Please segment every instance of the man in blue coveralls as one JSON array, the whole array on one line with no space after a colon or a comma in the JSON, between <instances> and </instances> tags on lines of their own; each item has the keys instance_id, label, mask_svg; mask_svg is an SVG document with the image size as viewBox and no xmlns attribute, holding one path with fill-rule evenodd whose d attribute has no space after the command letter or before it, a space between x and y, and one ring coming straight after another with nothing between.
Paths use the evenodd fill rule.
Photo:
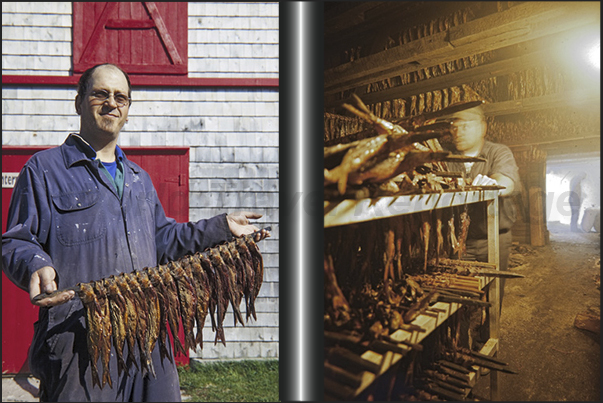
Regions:
<instances>
[{"instance_id":1,"label":"man in blue coveralls","mask_svg":"<svg viewBox=\"0 0 603 403\"><path fill-rule=\"evenodd\" d=\"M29 293L31 298L42 292L48 292L147 267L153 267L223 242L259 230L247 220L262 217L252 212L223 214L196 222L178 223L166 216L148 174L128 159L117 145L119 134L127 119L131 100L131 87L128 75L115 65L103 64L87 70L80 79L75 104L81 123L79 134L70 134L61 146L36 153L24 166L15 185L8 216L7 231L2 238L3 270L12 282ZM118 377L116 356L112 353L110 365L113 387L93 387L86 340L84 307L73 291L67 291L38 303L41 308L29 354L31 373L40 379L40 401L181 401L179 381L175 363L160 358L158 343L151 355L157 378L138 371L133 365ZM271 234L263 230L256 235L257 241Z\"/></svg>"}]
</instances>

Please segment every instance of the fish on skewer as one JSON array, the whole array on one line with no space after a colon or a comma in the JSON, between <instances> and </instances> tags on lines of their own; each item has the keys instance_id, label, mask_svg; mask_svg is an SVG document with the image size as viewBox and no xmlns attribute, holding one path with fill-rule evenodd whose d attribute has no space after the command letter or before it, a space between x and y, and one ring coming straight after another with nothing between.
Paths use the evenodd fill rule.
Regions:
<instances>
[{"instance_id":1,"label":"fish on skewer","mask_svg":"<svg viewBox=\"0 0 603 403\"><path fill-rule=\"evenodd\" d=\"M374 160L372 164L368 163L355 172L351 172L348 177L348 183L356 185L360 185L366 182L381 182L397 176L396 171L405 158L408 153L408 150L400 149L389 154L386 158L376 162Z\"/></svg>"},{"instance_id":2,"label":"fish on skewer","mask_svg":"<svg viewBox=\"0 0 603 403\"><path fill-rule=\"evenodd\" d=\"M435 210L436 224L436 251L435 253L436 265L439 261L440 256L443 252L444 248L444 237L442 232L443 226L442 216L442 212L439 208Z\"/></svg>"},{"instance_id":3,"label":"fish on skewer","mask_svg":"<svg viewBox=\"0 0 603 403\"><path fill-rule=\"evenodd\" d=\"M461 230L459 238L459 243L458 258L461 259L466 250L466 243L470 222L469 216L465 210L460 215L461 226Z\"/></svg>"},{"instance_id":4,"label":"fish on skewer","mask_svg":"<svg viewBox=\"0 0 603 403\"><path fill-rule=\"evenodd\" d=\"M372 123L374 128L378 134L391 134L406 135L409 133L401 126L378 117L372 113L360 98L356 94L352 94L352 97L358 107L357 108L345 102L342 106L355 115L367 121Z\"/></svg>"},{"instance_id":5,"label":"fish on skewer","mask_svg":"<svg viewBox=\"0 0 603 403\"><path fill-rule=\"evenodd\" d=\"M229 281L230 293L230 299L231 305L233 309L234 315L234 323L236 327L237 320L244 326L242 315L239 307L243 295L242 292L239 298L239 288L237 284L237 277L236 266L233 259L231 254L228 248L224 243L218 246L219 252L226 266L231 269L226 270L227 277Z\"/></svg>"},{"instance_id":6,"label":"fish on skewer","mask_svg":"<svg viewBox=\"0 0 603 403\"><path fill-rule=\"evenodd\" d=\"M344 156L340 165L330 170L326 169L324 171L325 184L337 183L337 188L340 194L345 194L349 174L359 169L369 160L383 149L388 140L387 135L381 135L363 140L357 146L348 150Z\"/></svg>"},{"instance_id":7,"label":"fish on skewer","mask_svg":"<svg viewBox=\"0 0 603 403\"><path fill-rule=\"evenodd\" d=\"M93 287L90 283L81 283L80 294L82 302L86 310L87 343L88 351L90 358L90 363L93 387L97 385L101 387L97 364L100 357L100 348L99 341L102 337L102 322L101 315L102 311L98 302L96 294Z\"/></svg>"},{"instance_id":8,"label":"fish on skewer","mask_svg":"<svg viewBox=\"0 0 603 403\"><path fill-rule=\"evenodd\" d=\"M110 373L110 363L112 331L109 302L107 297L107 293L102 280L94 281L94 288L100 309L101 333L101 338L96 341L100 344L101 360L103 368L103 372L101 380L101 390L107 383L112 389L112 381Z\"/></svg>"},{"instance_id":9,"label":"fish on skewer","mask_svg":"<svg viewBox=\"0 0 603 403\"><path fill-rule=\"evenodd\" d=\"M264 270L263 258L259 249L253 238L253 234L249 234L244 236L245 242L249 250L252 257L252 262L254 269L254 287L252 293L251 302L253 306L259 293L263 280L263 276Z\"/></svg>"},{"instance_id":10,"label":"fish on skewer","mask_svg":"<svg viewBox=\"0 0 603 403\"><path fill-rule=\"evenodd\" d=\"M427 266L429 250L431 227L430 213L428 212L421 213L422 222L422 226L420 230L422 242L423 242L424 258L423 273L427 273Z\"/></svg>"},{"instance_id":11,"label":"fish on skewer","mask_svg":"<svg viewBox=\"0 0 603 403\"><path fill-rule=\"evenodd\" d=\"M181 265L193 289L195 295L194 318L197 324L197 332L194 338L194 345L196 346L202 344L202 336L201 331L204 325L205 317L207 310L207 305L204 309L203 301L199 300L205 297L205 289L203 289L201 284L197 279L193 272L192 263L193 265L193 256L186 256L180 260ZM200 263L198 263L198 264L200 268ZM201 338L201 343L199 341Z\"/></svg>"},{"instance_id":12,"label":"fish on skewer","mask_svg":"<svg viewBox=\"0 0 603 403\"><path fill-rule=\"evenodd\" d=\"M115 283L119 288L121 294L124 298L125 304L125 311L123 316L126 334L126 340L128 347L128 354L127 363L133 363L138 370L139 368L134 353L138 323L138 315L136 306L132 292L124 277L122 276L115 276Z\"/></svg>"},{"instance_id":13,"label":"fish on skewer","mask_svg":"<svg viewBox=\"0 0 603 403\"><path fill-rule=\"evenodd\" d=\"M195 342L199 345L202 350L203 347L203 337L202 332L208 312L209 305L211 297L211 290L208 273L206 273L202 266L201 261L200 254L198 252L190 258L189 262L197 293L197 307L196 311L197 331Z\"/></svg>"},{"instance_id":14,"label":"fish on skewer","mask_svg":"<svg viewBox=\"0 0 603 403\"><path fill-rule=\"evenodd\" d=\"M399 149L409 147L416 147L415 143L419 143L433 139L446 137L450 135L454 127L448 122L428 126L423 130L418 130L408 133L394 129L390 132L383 132L388 136L386 147L383 151L378 153L377 156L386 154ZM325 166L332 166L338 162L340 163L344 154L351 149L363 144L362 142L378 134L374 133L371 136L367 136L361 139L349 143L332 145L324 147L324 154Z\"/></svg>"},{"instance_id":15,"label":"fish on skewer","mask_svg":"<svg viewBox=\"0 0 603 403\"><path fill-rule=\"evenodd\" d=\"M136 276L143 292L147 303L148 315L148 332L147 337L145 337L147 345L146 348L150 354L152 353L159 337L159 333L161 325L160 322L161 319L159 297L149 278L146 270L136 271Z\"/></svg>"},{"instance_id":16,"label":"fish on skewer","mask_svg":"<svg viewBox=\"0 0 603 403\"><path fill-rule=\"evenodd\" d=\"M228 300L222 297L224 294L221 277L217 271L209 257L204 254L200 254L201 262L203 268L208 275L211 288L211 295L209 305L209 310L212 326L212 330L216 332L214 346L220 339L225 346L225 337L223 327L223 319L227 308Z\"/></svg>"},{"instance_id":17,"label":"fish on skewer","mask_svg":"<svg viewBox=\"0 0 603 403\"><path fill-rule=\"evenodd\" d=\"M212 329L216 331L216 341L221 340L225 346L223 322L229 300L238 314L235 318L244 326L239 306L244 295L249 316L255 316L254 301L258 294L263 278L263 259L253 239L257 232L245 238L235 238L230 242L191 256L187 255L173 262L155 267L148 267L129 273L123 273L87 283L80 283L67 289L37 295L33 299L40 301L71 289L82 300L85 310L88 355L90 359L92 385L102 388L107 384L112 388L113 382L110 366L111 356L116 354L117 375L121 378L123 372L127 374L132 363L140 370L157 377L151 355L159 340L159 352L162 361L165 356L174 363L168 336L168 325L173 333L175 350L186 352L179 339L178 323L182 318L186 336L185 345L191 349L202 344L202 331L208 311L212 313ZM197 335L192 334L197 320ZM98 367L101 363L103 372L101 377ZM213 318L216 308L219 320ZM136 343L140 354L135 353ZM127 354L124 350L127 342ZM208 256L212 256L213 264ZM111 351L115 346L115 354Z\"/></svg>"},{"instance_id":18,"label":"fish on skewer","mask_svg":"<svg viewBox=\"0 0 603 403\"><path fill-rule=\"evenodd\" d=\"M158 337L161 360L166 357L173 363L173 359L168 347L167 335L168 317L170 308L169 305L169 301L165 285L156 267L152 267L147 270L148 277L155 288L159 306L159 339Z\"/></svg>"},{"instance_id":19,"label":"fish on skewer","mask_svg":"<svg viewBox=\"0 0 603 403\"><path fill-rule=\"evenodd\" d=\"M235 295L236 299L235 304L238 308L240 306L242 298L245 296L246 274L245 264L242 259L236 247L234 242L231 242L226 245L229 251L235 266L236 280L236 291ZM247 307L247 301L245 305Z\"/></svg>"},{"instance_id":20,"label":"fish on skewer","mask_svg":"<svg viewBox=\"0 0 603 403\"><path fill-rule=\"evenodd\" d=\"M456 236L456 231L454 221L455 223L455 218L453 214L448 221L448 227L449 233L450 245L452 249L450 253L450 255L451 255L458 252L460 247L459 242Z\"/></svg>"},{"instance_id":21,"label":"fish on skewer","mask_svg":"<svg viewBox=\"0 0 603 403\"><path fill-rule=\"evenodd\" d=\"M333 263L333 259L331 255L324 255L324 294L325 310L334 322L340 324L347 323L350 319L350 315L351 311L350 306L346 298L338 284L336 275Z\"/></svg>"},{"instance_id":22,"label":"fish on skewer","mask_svg":"<svg viewBox=\"0 0 603 403\"><path fill-rule=\"evenodd\" d=\"M324 169L325 184L332 183L337 183L337 187L340 195L344 195L346 190L349 174L358 170L369 160L385 150L385 152L392 151L386 147L391 135L407 135L408 133L402 128L376 116L369 110L359 97L353 94L353 97L360 109L346 103L342 105L354 114L370 122L372 122L379 135L361 140L353 147L348 150L344 156L340 165L330 170Z\"/></svg>"},{"instance_id":23,"label":"fish on skewer","mask_svg":"<svg viewBox=\"0 0 603 403\"><path fill-rule=\"evenodd\" d=\"M215 271L208 257L204 254L195 254L196 258L198 256L200 264L206 275L209 283L210 296L208 306L208 313L210 317L212 329L215 333L217 327L215 317L217 306L217 288L219 287L219 283L215 279Z\"/></svg>"},{"instance_id":24,"label":"fish on skewer","mask_svg":"<svg viewBox=\"0 0 603 403\"><path fill-rule=\"evenodd\" d=\"M254 304L252 300L252 296L254 287L255 277L253 263L253 259L244 239L239 237L235 240L234 244L244 265L246 282L244 287L245 291L244 293L246 301L246 319L249 320L250 316L253 316L254 320L257 320Z\"/></svg>"},{"instance_id":25,"label":"fish on skewer","mask_svg":"<svg viewBox=\"0 0 603 403\"><path fill-rule=\"evenodd\" d=\"M390 286L395 282L394 271L395 241L394 243L395 236L394 231L390 229L385 234L385 249L383 254L384 270L383 285L383 289L386 299L390 304L395 303L392 300L392 292L390 292ZM391 285L390 282L390 278L391 280Z\"/></svg>"},{"instance_id":26,"label":"fish on skewer","mask_svg":"<svg viewBox=\"0 0 603 403\"><path fill-rule=\"evenodd\" d=\"M169 308L167 312L167 318L173 338L175 351L180 353L186 356L186 351L179 337L179 323L181 316L180 302L178 298L178 293L176 283L167 265L159 265L157 270L163 282L166 292L168 306Z\"/></svg>"},{"instance_id":27,"label":"fish on skewer","mask_svg":"<svg viewBox=\"0 0 603 403\"><path fill-rule=\"evenodd\" d=\"M133 299L135 303L137 314L138 312L138 323L136 337L139 348L141 365L141 369L146 369L146 371L156 377L154 368L151 357L151 353L148 349L149 329L149 318L148 307L146 302L144 293L139 284L135 273L123 273L119 275L123 276L131 290Z\"/></svg>"},{"instance_id":28,"label":"fish on skewer","mask_svg":"<svg viewBox=\"0 0 603 403\"><path fill-rule=\"evenodd\" d=\"M194 330L196 302L196 296L192 282L178 261L168 263L168 266L176 282L178 297L180 303L181 315L185 336L185 349L195 349Z\"/></svg>"},{"instance_id":29,"label":"fish on skewer","mask_svg":"<svg viewBox=\"0 0 603 403\"><path fill-rule=\"evenodd\" d=\"M126 302L124 297L121 293L119 288L115 280L115 276L113 275L104 280L104 284L107 291L110 311L110 316L112 328L113 342L116 352L118 367L118 375L127 370L126 364L123 358L123 352L126 341L126 327L125 323L126 317Z\"/></svg>"},{"instance_id":30,"label":"fish on skewer","mask_svg":"<svg viewBox=\"0 0 603 403\"><path fill-rule=\"evenodd\" d=\"M218 307L223 309L222 310L218 309L218 314L216 320L217 320L218 328L223 330L222 326L226 313L226 311L229 301L232 300L231 294L232 292L229 278L226 272L228 270L218 250L214 248L209 250L208 255L216 274L216 278L219 278L221 286L221 292L217 297ZM217 342L219 334L217 332L215 342L216 344Z\"/></svg>"}]
</instances>

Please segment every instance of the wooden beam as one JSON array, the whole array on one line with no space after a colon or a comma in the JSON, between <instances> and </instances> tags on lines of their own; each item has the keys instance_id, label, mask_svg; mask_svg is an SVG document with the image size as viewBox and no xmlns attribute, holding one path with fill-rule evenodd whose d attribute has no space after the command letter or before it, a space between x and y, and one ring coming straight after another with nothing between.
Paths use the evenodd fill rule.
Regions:
<instances>
[{"instance_id":1,"label":"wooden beam","mask_svg":"<svg viewBox=\"0 0 603 403\"><path fill-rule=\"evenodd\" d=\"M442 32L417 40L326 70L324 75L325 96L413 71L419 66L427 67L530 40L600 21L600 6L598 2L526 2L502 12L494 14L454 27Z\"/></svg>"},{"instance_id":2,"label":"wooden beam","mask_svg":"<svg viewBox=\"0 0 603 403\"><path fill-rule=\"evenodd\" d=\"M471 8L475 14L483 13L485 9L496 2L483 2L467 1L463 2L439 1L416 1L412 2L387 2L380 6L364 12L364 22L360 24L350 24L347 29L332 33L333 30L326 21L325 26L325 51L330 52L343 48L347 48L366 41L367 37L386 34L397 37L400 31L427 24L438 18L452 15L454 12Z\"/></svg>"},{"instance_id":3,"label":"wooden beam","mask_svg":"<svg viewBox=\"0 0 603 403\"><path fill-rule=\"evenodd\" d=\"M600 109L600 93L597 87L591 91L585 90L576 90L553 94L495 103L484 104L484 113L488 116L496 116L535 111L540 110L556 108L584 108L585 106Z\"/></svg>"},{"instance_id":4,"label":"wooden beam","mask_svg":"<svg viewBox=\"0 0 603 403\"><path fill-rule=\"evenodd\" d=\"M409 84L399 86L380 91L359 95L365 104L369 105L381 102L404 98L424 93L469 83L493 77L503 76L517 71L542 65L550 61L553 56L547 51L540 51L525 55L479 66L439 76ZM325 108L330 108L339 107L343 101L332 97L325 98Z\"/></svg>"},{"instance_id":5,"label":"wooden beam","mask_svg":"<svg viewBox=\"0 0 603 403\"><path fill-rule=\"evenodd\" d=\"M130 77L132 87L154 87L158 86L169 87L266 87L279 87L279 78L201 78L182 76L134 75L133 73ZM2 75L2 85L30 85L53 86L75 86L82 74L69 76L22 75Z\"/></svg>"},{"instance_id":6,"label":"wooden beam","mask_svg":"<svg viewBox=\"0 0 603 403\"><path fill-rule=\"evenodd\" d=\"M365 15L367 11L386 3L382 2L355 2L353 7L338 13L338 14L331 17L326 15L325 16L324 36L336 34L342 31L349 30L355 26L365 22Z\"/></svg>"}]
</instances>

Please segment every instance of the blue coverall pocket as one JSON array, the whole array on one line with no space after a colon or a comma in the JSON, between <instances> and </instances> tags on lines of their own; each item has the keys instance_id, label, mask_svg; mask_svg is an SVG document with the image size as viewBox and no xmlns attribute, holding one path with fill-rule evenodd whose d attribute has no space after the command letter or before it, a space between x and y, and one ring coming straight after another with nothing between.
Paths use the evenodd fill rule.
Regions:
<instances>
[{"instance_id":1,"label":"blue coverall pocket","mask_svg":"<svg viewBox=\"0 0 603 403\"><path fill-rule=\"evenodd\" d=\"M85 191L74 192L52 196L52 200L55 207L53 213L56 224L57 237L61 244L68 246L79 245L93 241L103 237L107 229L107 221L106 212L100 201L101 196L99 190L83 190Z\"/></svg>"}]
</instances>

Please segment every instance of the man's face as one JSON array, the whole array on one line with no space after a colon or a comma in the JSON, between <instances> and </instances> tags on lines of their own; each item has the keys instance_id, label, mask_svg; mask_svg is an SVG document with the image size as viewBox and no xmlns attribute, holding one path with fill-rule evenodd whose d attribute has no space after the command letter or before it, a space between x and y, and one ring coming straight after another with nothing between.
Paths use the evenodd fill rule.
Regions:
<instances>
[{"instance_id":1,"label":"man's face","mask_svg":"<svg viewBox=\"0 0 603 403\"><path fill-rule=\"evenodd\" d=\"M76 100L76 108L81 117L82 132L93 135L100 136L109 136L116 139L126 121L129 109L128 84L126 79L121 71L111 66L104 66L96 69L92 74L90 84L82 98ZM119 105L124 98L128 100L125 104Z\"/></svg>"},{"instance_id":2,"label":"man's face","mask_svg":"<svg viewBox=\"0 0 603 403\"><path fill-rule=\"evenodd\" d=\"M486 132L486 123L482 120L478 118L468 117L464 117L462 118L458 118L453 121L453 127L454 127L452 139L456 149L461 152L469 151L481 146Z\"/></svg>"}]
</instances>

